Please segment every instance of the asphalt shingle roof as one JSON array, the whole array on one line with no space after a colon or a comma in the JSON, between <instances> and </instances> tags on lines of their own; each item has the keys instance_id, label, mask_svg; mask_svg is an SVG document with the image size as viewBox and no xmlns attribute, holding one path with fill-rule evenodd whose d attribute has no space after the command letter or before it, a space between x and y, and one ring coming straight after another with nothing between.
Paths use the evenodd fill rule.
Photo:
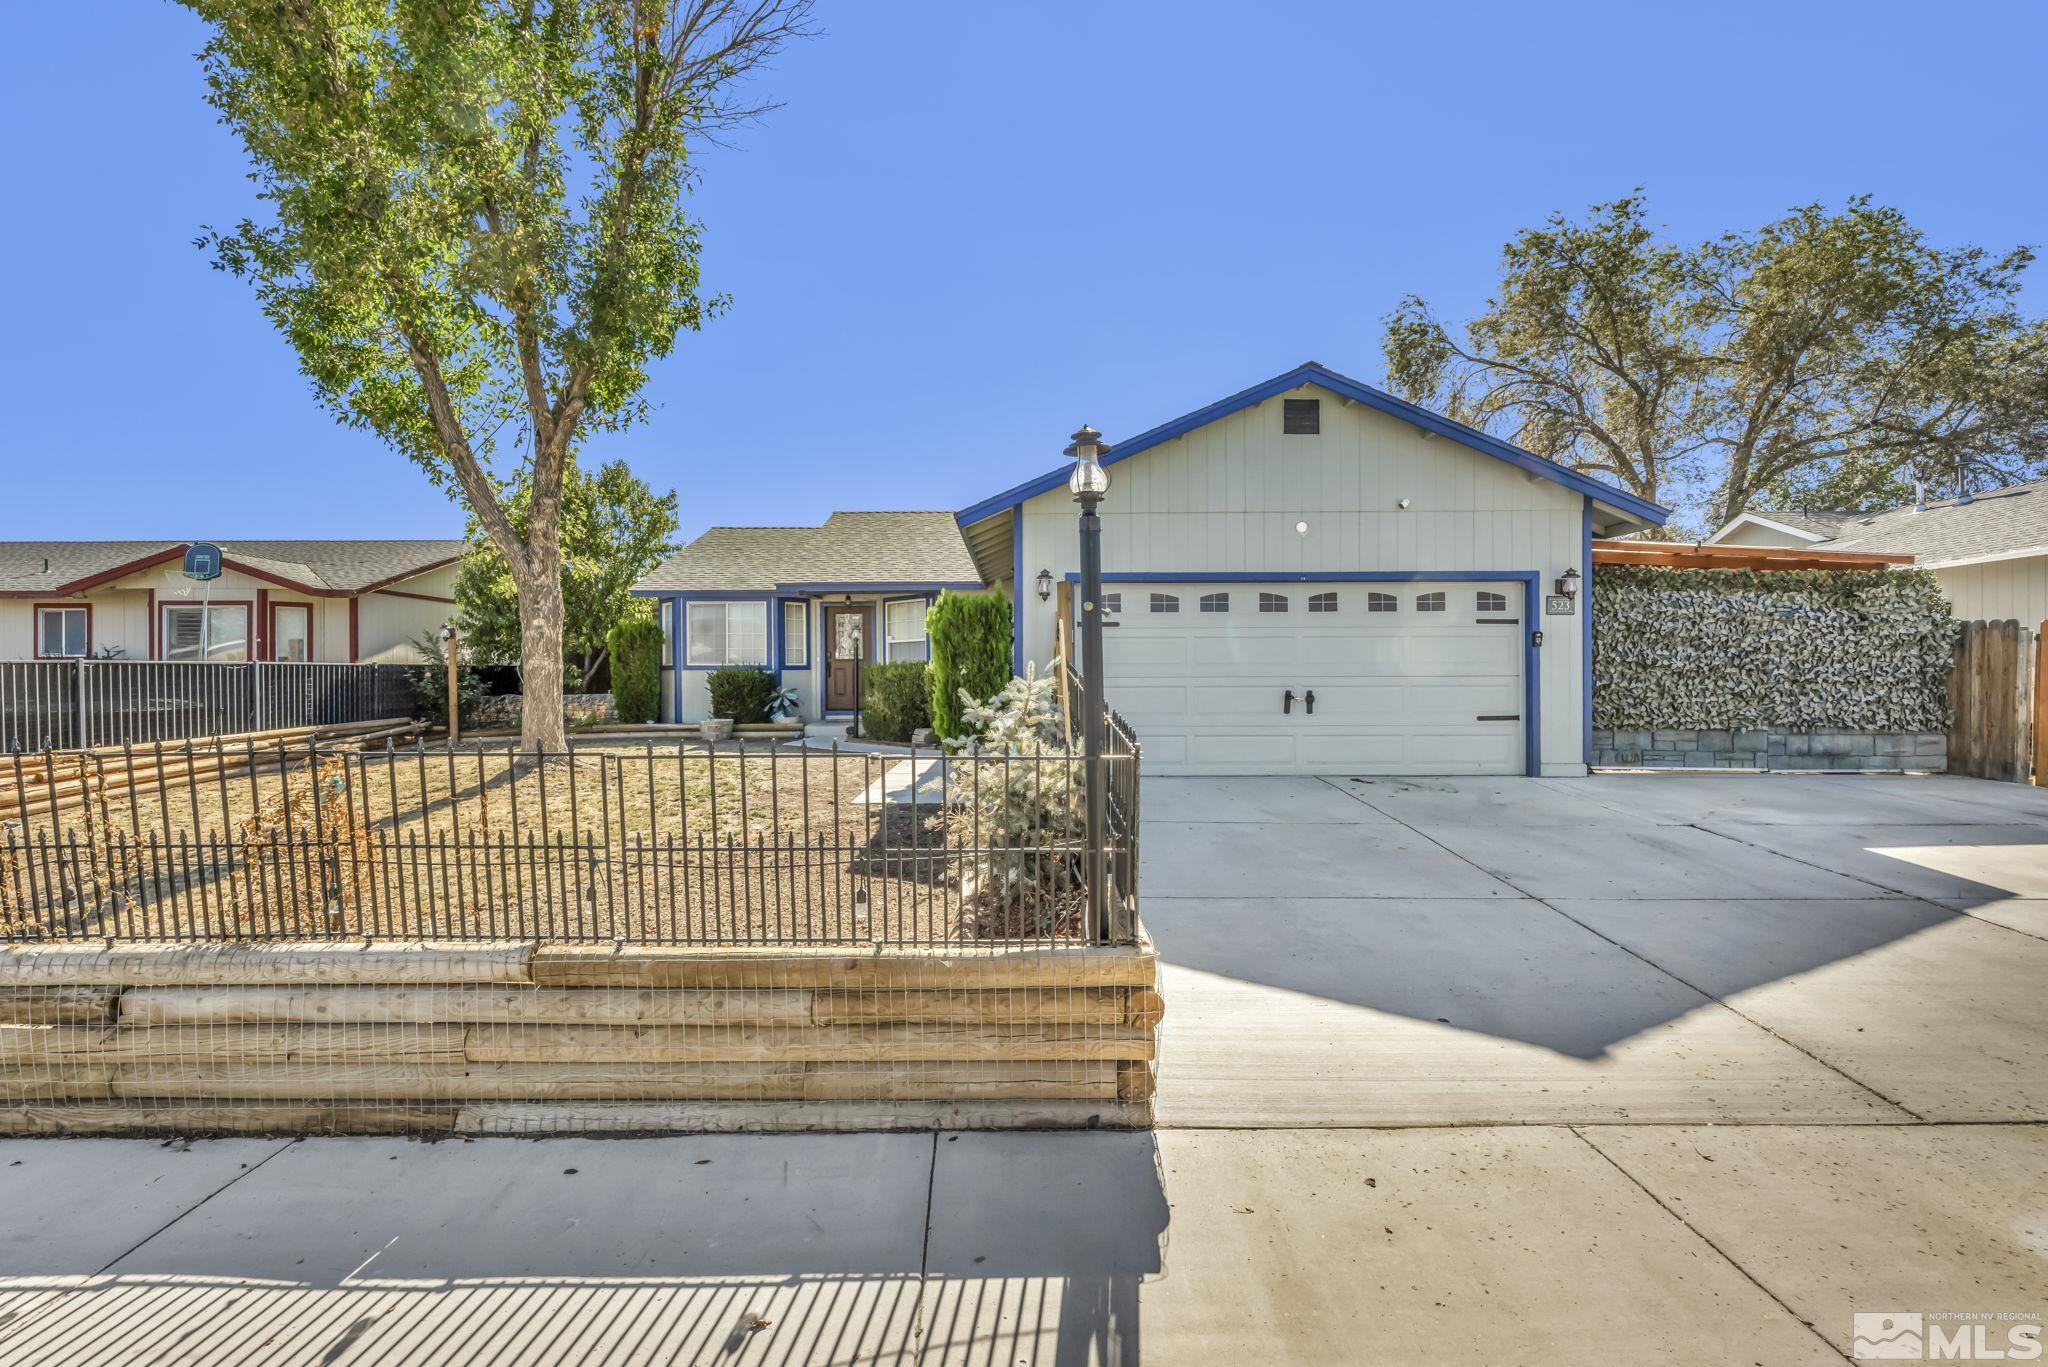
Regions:
<instances>
[{"instance_id":1,"label":"asphalt shingle roof","mask_svg":"<svg viewBox=\"0 0 2048 1367\"><path fill-rule=\"evenodd\" d=\"M227 560L312 588L347 594L418 573L462 556L467 544L459 539L428 540L225 540L217 542ZM150 541L32 541L0 542L0 593L57 592L69 585L138 562L180 551L190 542L179 540Z\"/></svg>"},{"instance_id":2,"label":"asphalt shingle roof","mask_svg":"<svg viewBox=\"0 0 2048 1367\"><path fill-rule=\"evenodd\" d=\"M635 589L662 592L765 592L788 584L978 584L982 582L951 511L836 511L819 527L712 527L641 579Z\"/></svg>"},{"instance_id":3,"label":"asphalt shingle roof","mask_svg":"<svg viewBox=\"0 0 2048 1367\"><path fill-rule=\"evenodd\" d=\"M1823 548L1910 554L1923 566L2032 550L2048 553L2048 482L2017 485L1977 495L1967 504L1953 500L1929 501L1922 512L1906 507L1875 513L1841 513L1825 515L1840 519ZM1758 510L1756 515L1791 524L1795 516L1810 516Z\"/></svg>"}]
</instances>

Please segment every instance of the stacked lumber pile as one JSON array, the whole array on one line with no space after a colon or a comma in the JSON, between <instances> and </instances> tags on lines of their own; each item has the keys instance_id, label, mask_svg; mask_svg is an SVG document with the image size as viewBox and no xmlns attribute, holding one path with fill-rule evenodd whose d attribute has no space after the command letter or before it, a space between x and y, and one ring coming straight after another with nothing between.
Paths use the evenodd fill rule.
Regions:
<instances>
[{"instance_id":1,"label":"stacked lumber pile","mask_svg":"<svg viewBox=\"0 0 2048 1367\"><path fill-rule=\"evenodd\" d=\"M280 755L315 744L360 745L385 742L418 733L422 725L409 719L386 719L361 722L267 730L132 747L110 746L81 751L55 751L8 758L0 769L0 821L70 809L103 796L110 800L126 795L131 787L146 790L162 782L198 780L275 765Z\"/></svg>"},{"instance_id":2,"label":"stacked lumber pile","mask_svg":"<svg viewBox=\"0 0 2048 1367\"><path fill-rule=\"evenodd\" d=\"M1151 947L881 949L874 951L357 942L262 945L34 944L0 950L0 1133L235 1132L563 1132L1053 1127L1149 1124L1157 1027L1163 1013Z\"/></svg>"}]
</instances>

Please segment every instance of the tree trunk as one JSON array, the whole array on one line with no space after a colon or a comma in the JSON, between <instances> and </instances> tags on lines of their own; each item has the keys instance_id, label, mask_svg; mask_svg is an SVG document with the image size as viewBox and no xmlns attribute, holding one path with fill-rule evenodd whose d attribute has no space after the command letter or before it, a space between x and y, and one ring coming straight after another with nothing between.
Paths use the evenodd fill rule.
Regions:
<instances>
[{"instance_id":1,"label":"tree trunk","mask_svg":"<svg viewBox=\"0 0 2048 1367\"><path fill-rule=\"evenodd\" d=\"M565 750L563 608L559 564L529 574L516 567L512 573L518 593L522 642L520 672L522 681L521 748Z\"/></svg>"}]
</instances>

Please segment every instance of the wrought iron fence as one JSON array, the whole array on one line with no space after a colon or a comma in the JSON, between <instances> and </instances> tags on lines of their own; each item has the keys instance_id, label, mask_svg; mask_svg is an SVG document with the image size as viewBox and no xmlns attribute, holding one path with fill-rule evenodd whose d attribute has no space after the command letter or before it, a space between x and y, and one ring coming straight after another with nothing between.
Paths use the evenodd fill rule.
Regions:
<instances>
[{"instance_id":1,"label":"wrought iron fence","mask_svg":"<svg viewBox=\"0 0 2048 1367\"><path fill-rule=\"evenodd\" d=\"M15 755L0 763L0 939L76 938L214 940L394 937L698 944L920 945L994 941L1047 944L1130 940L1136 927L1139 750L1127 725L1113 717L1106 758L1112 905L1089 908L1085 891L1084 762L1077 752L953 756L929 750L882 753L753 744L573 748L565 753L453 747L367 750L340 745L133 744L115 753Z\"/></svg>"},{"instance_id":2,"label":"wrought iron fence","mask_svg":"<svg viewBox=\"0 0 2048 1367\"><path fill-rule=\"evenodd\" d=\"M269 662L218 663L120 660L0 661L0 753L170 741L240 732L407 717L414 706L409 667L403 665Z\"/></svg>"}]
</instances>

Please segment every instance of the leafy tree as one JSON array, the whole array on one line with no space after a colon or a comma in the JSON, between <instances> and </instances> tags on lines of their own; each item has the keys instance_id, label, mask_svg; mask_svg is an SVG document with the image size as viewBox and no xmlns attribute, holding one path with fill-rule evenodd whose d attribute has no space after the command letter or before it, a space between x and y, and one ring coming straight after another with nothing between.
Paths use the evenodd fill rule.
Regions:
<instances>
[{"instance_id":1,"label":"leafy tree","mask_svg":"<svg viewBox=\"0 0 2048 1367\"><path fill-rule=\"evenodd\" d=\"M266 217L202 235L218 266L250 281L265 312L294 347L317 398L344 422L376 433L461 497L504 562L519 596L524 672L523 744L562 744L561 520L566 473L578 434L635 420L649 367L722 302L699 295L699 227L683 212L695 143L767 108L746 94L747 77L806 29L813 0L445 0L427 5L351 0L289 5L266 0L185 0L213 29L202 56L211 102L245 145ZM505 489L527 490L526 516L517 521Z\"/></svg>"},{"instance_id":2,"label":"leafy tree","mask_svg":"<svg viewBox=\"0 0 2048 1367\"><path fill-rule=\"evenodd\" d=\"M587 476L573 463L565 468L560 509L561 599L564 611L563 648L586 686L607 656L610 634L620 623L649 616L646 601L630 596L630 586L675 549L672 539L678 525L676 493L657 496L619 460ZM472 547L458 570L455 592L463 638L479 660L496 664L522 662L523 637L517 585L501 552L473 520L470 530ZM505 500L514 526L525 533L531 508L530 488L513 489Z\"/></svg>"},{"instance_id":3,"label":"leafy tree","mask_svg":"<svg viewBox=\"0 0 2048 1367\"><path fill-rule=\"evenodd\" d=\"M1760 228L1689 246L1664 243L1647 223L1643 199L1633 196L1594 207L1584 224L1555 216L1506 245L1499 294L1457 337L1412 295L1389 316L1384 346L1392 382L1398 391L1573 468L1610 477L1642 497L1698 507L1717 525L1764 498L1820 497L1854 506L1915 478L1948 478L1964 467L1979 484L2023 477L2048 448L2048 321L2024 317L2017 302L2031 250L1937 249L1897 211L1855 197L1839 211L1808 205Z\"/></svg>"}]
</instances>

